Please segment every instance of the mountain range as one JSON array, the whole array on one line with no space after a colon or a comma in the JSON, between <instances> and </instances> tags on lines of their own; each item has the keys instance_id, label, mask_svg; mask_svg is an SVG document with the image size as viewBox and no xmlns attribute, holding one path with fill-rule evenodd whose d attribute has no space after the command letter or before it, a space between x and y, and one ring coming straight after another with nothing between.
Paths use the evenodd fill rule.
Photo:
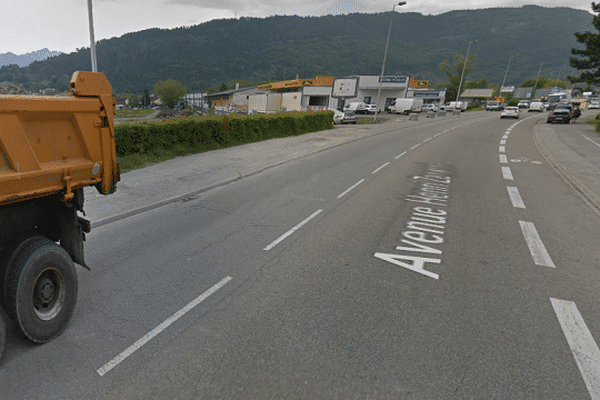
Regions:
<instances>
[{"instance_id":1,"label":"mountain range","mask_svg":"<svg viewBox=\"0 0 600 400\"><path fill-rule=\"evenodd\" d=\"M47 59L64 53L57 51L51 51L47 48L21 55L16 55L10 52L6 53L0 54L0 66L15 64L20 67L24 67L30 64L35 61L42 61Z\"/></svg>"},{"instance_id":2,"label":"mountain range","mask_svg":"<svg viewBox=\"0 0 600 400\"><path fill-rule=\"evenodd\" d=\"M379 74L390 22L391 12L375 14L330 15L317 17L283 16L215 20L197 25L173 29L151 29L126 34L121 37L101 40L97 44L98 69L108 77L115 93L140 93L147 87L152 90L156 82L172 78L184 84L190 92L205 91L210 87L220 87L223 81L262 82L295 78L296 74L303 78L313 78L318 75L341 76L352 74ZM593 15L586 11L566 7L548 8L536 6L525 6L518 8L499 8L453 11L437 15L424 15L416 13L394 13L385 74L408 74L418 79L428 79L433 83L443 82L446 77L438 67L443 60L453 60L456 55L465 55L469 41L477 40L470 48L470 55L477 58L476 69L468 78L475 79L487 78L489 82L501 83L512 55L506 85L517 85L536 76L541 65L541 75L550 78L563 77L576 72L568 65L572 48L582 48L574 36L575 32L596 31L592 24ZM72 72L79 70L90 70L90 52L88 47L69 54L62 54L22 67L13 65L0 67L0 81L11 81L32 90L50 87L67 91Z\"/></svg>"}]
</instances>

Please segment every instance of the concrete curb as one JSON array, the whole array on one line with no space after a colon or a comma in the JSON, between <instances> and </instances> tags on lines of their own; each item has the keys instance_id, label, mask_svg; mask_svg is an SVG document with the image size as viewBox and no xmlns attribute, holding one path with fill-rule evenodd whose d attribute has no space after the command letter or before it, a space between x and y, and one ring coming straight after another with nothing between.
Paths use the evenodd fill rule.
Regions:
<instances>
[{"instance_id":1,"label":"concrete curb","mask_svg":"<svg viewBox=\"0 0 600 400\"><path fill-rule=\"evenodd\" d=\"M540 152L546 160L568 184L576 190L594 211L594 212L600 216L600 169L579 155L574 151L559 137L551 126L546 125L543 119L534 125L533 134L534 143Z\"/></svg>"}]
</instances>

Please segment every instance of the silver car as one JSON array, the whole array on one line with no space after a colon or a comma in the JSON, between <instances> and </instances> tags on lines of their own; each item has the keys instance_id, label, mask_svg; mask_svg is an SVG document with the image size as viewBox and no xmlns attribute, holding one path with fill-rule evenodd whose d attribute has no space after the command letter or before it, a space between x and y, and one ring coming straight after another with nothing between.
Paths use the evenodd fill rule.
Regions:
<instances>
[{"instance_id":1,"label":"silver car","mask_svg":"<svg viewBox=\"0 0 600 400\"><path fill-rule=\"evenodd\" d=\"M510 106L511 107L506 107L501 113L500 119L501 118L514 118L518 119L520 118L520 114L519 109L518 107Z\"/></svg>"}]
</instances>

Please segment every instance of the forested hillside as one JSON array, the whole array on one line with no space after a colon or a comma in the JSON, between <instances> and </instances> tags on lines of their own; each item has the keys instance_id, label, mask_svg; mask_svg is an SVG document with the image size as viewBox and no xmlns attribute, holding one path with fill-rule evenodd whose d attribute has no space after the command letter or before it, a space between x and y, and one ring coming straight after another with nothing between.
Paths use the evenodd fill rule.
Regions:
<instances>
[{"instance_id":1,"label":"forested hillside","mask_svg":"<svg viewBox=\"0 0 600 400\"><path fill-rule=\"evenodd\" d=\"M293 79L296 74L308 79L317 75L379 74L391 15L387 13L313 17L283 16L216 20L194 26L169 30L153 29L127 34L121 37L98 41L97 45L98 69L107 75L116 93L141 92L146 85L151 91L157 81L172 78L180 81L191 91L202 91L230 80L262 81L267 80ZM443 60L453 58L455 54L465 54L468 42L477 39L471 47L471 54L477 57L477 71L471 75L473 79L485 77L491 82L502 82L509 56L514 55L506 84L517 84L536 75L541 62L543 66L542 74L553 78L573 71L569 66L570 49L582 46L576 42L574 32L594 31L591 13L568 8L545 8L534 6L458 11L432 16L410 13L395 13L385 73L399 73L439 82L446 78L437 67ZM24 85L29 90L51 87L66 91L73 70L90 70L90 56L89 47L70 54L64 54L21 68L15 65L0 67L0 82L8 81Z\"/></svg>"}]
</instances>

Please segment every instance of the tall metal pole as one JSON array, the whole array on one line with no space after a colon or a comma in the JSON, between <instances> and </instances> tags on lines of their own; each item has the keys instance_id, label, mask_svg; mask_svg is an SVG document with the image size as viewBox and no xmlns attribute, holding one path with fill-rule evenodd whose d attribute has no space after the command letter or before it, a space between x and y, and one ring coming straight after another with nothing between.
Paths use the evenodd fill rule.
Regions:
<instances>
[{"instance_id":1,"label":"tall metal pole","mask_svg":"<svg viewBox=\"0 0 600 400\"><path fill-rule=\"evenodd\" d=\"M467 53L464 63L464 64L458 89L456 98L456 102L458 102L463 79L466 68L466 66L469 55L470 46L471 44L476 42L476 40L474 40L469 42Z\"/></svg>"},{"instance_id":2,"label":"tall metal pole","mask_svg":"<svg viewBox=\"0 0 600 400\"><path fill-rule=\"evenodd\" d=\"M507 76L509 69L510 63L513 56L512 54L509 58L508 64L507 67L502 84L501 85L501 90L503 86L504 87Z\"/></svg>"},{"instance_id":3,"label":"tall metal pole","mask_svg":"<svg viewBox=\"0 0 600 400\"><path fill-rule=\"evenodd\" d=\"M530 98L533 98L534 91L536 90L536 87L538 83L540 74L541 73L541 69L544 62L543 61L540 65L536 79L534 86L531 93Z\"/></svg>"},{"instance_id":4,"label":"tall metal pole","mask_svg":"<svg viewBox=\"0 0 600 400\"><path fill-rule=\"evenodd\" d=\"M88 0L89 27L90 31L90 36L91 44L90 51L91 49L91 54L92 72L98 72L97 69L97 64L96 51L94 35L93 22L92 4L92 0Z\"/></svg>"},{"instance_id":5,"label":"tall metal pole","mask_svg":"<svg viewBox=\"0 0 600 400\"><path fill-rule=\"evenodd\" d=\"M376 107L374 117L374 122L378 121L377 120L378 108L379 103L383 77L385 68L385 64L387 56L388 49L391 31L392 24L395 8L397 6L402 6L406 4L406 1L402 1L397 4L393 6L392 11L388 33L386 44L382 66L381 74L379 80L378 94L376 103Z\"/></svg>"}]
</instances>

